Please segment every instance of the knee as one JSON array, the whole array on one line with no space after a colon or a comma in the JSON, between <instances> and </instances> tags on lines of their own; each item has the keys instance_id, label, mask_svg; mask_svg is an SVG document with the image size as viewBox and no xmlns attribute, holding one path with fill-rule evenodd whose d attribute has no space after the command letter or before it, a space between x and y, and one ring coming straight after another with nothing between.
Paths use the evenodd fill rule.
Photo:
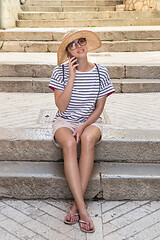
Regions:
<instances>
[{"instance_id":1,"label":"knee","mask_svg":"<svg viewBox=\"0 0 160 240\"><path fill-rule=\"evenodd\" d=\"M84 133L83 135L82 133L81 140L81 144L82 144L87 147L92 147L90 148L94 147L95 143L95 140L93 136L89 134Z\"/></svg>"},{"instance_id":2,"label":"knee","mask_svg":"<svg viewBox=\"0 0 160 240\"><path fill-rule=\"evenodd\" d=\"M76 142L74 137L72 138L66 139L68 140L64 143L63 148L70 150L72 150L76 148Z\"/></svg>"}]
</instances>

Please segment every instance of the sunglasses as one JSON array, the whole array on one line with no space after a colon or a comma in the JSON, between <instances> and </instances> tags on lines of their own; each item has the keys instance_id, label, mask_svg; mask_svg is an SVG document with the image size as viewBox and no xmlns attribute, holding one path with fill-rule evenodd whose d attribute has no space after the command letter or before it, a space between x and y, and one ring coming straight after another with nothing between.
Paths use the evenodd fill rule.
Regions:
<instances>
[{"instance_id":1,"label":"sunglasses","mask_svg":"<svg viewBox=\"0 0 160 240\"><path fill-rule=\"evenodd\" d=\"M86 38L82 38L78 39L76 42L72 42L67 46L67 50L69 48L71 50L75 50L77 48L78 44L81 46L85 46L87 43Z\"/></svg>"}]
</instances>

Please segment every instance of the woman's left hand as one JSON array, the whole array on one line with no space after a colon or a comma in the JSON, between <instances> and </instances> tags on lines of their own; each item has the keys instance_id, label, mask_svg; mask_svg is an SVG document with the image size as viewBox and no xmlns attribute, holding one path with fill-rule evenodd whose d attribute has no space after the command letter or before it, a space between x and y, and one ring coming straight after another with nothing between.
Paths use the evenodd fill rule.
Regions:
<instances>
[{"instance_id":1,"label":"woman's left hand","mask_svg":"<svg viewBox=\"0 0 160 240\"><path fill-rule=\"evenodd\" d=\"M76 143L77 141L77 145L80 140L82 134L85 128L85 125L83 123L74 131L73 136L77 137L76 138Z\"/></svg>"}]
</instances>

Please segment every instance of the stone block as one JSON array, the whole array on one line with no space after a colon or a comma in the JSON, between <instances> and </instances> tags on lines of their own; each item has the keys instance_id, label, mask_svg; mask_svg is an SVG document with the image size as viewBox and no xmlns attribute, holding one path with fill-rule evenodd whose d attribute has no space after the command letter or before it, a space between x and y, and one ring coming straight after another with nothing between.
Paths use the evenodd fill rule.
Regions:
<instances>
[{"instance_id":1,"label":"stone block","mask_svg":"<svg viewBox=\"0 0 160 240\"><path fill-rule=\"evenodd\" d=\"M122 92L122 88L121 81L119 80L113 80L112 78L112 83L116 93L121 93Z\"/></svg>"},{"instance_id":2,"label":"stone block","mask_svg":"<svg viewBox=\"0 0 160 240\"><path fill-rule=\"evenodd\" d=\"M52 129L24 129L21 128L17 129L1 129L0 131L1 135L0 144L0 160L14 160L43 161L41 160L48 161L57 161L62 159L62 151L61 149L56 147L52 141Z\"/></svg>"},{"instance_id":3,"label":"stone block","mask_svg":"<svg viewBox=\"0 0 160 240\"><path fill-rule=\"evenodd\" d=\"M50 80L50 79L48 80L33 79L33 92L40 93L44 92L42 93L47 93L54 92L48 87Z\"/></svg>"},{"instance_id":4,"label":"stone block","mask_svg":"<svg viewBox=\"0 0 160 240\"><path fill-rule=\"evenodd\" d=\"M138 66L126 66L126 78L145 79L160 79L160 66L156 65L140 66L136 65Z\"/></svg>"},{"instance_id":5,"label":"stone block","mask_svg":"<svg viewBox=\"0 0 160 240\"><path fill-rule=\"evenodd\" d=\"M21 7L22 11L26 11L33 12L31 11L40 12L62 12L62 7L60 6L23 6Z\"/></svg>"},{"instance_id":6,"label":"stone block","mask_svg":"<svg viewBox=\"0 0 160 240\"><path fill-rule=\"evenodd\" d=\"M20 12L21 11L20 6L20 1L18 0L11 0L7 1L1 1L1 17L2 19L1 24L1 28L10 28L15 27L15 22L17 19L18 12Z\"/></svg>"},{"instance_id":7,"label":"stone block","mask_svg":"<svg viewBox=\"0 0 160 240\"><path fill-rule=\"evenodd\" d=\"M152 130L148 131L144 130L137 129L139 130L127 129L111 129L107 128L107 125L104 125L103 130L103 141L95 147L95 160L106 161L113 161L136 162L160 162L159 148L160 146L160 132Z\"/></svg>"},{"instance_id":8,"label":"stone block","mask_svg":"<svg viewBox=\"0 0 160 240\"><path fill-rule=\"evenodd\" d=\"M54 0L54 2L49 0L50 1L44 0L46 1L33 1L29 0L31 1L26 1L25 6L53 6L54 3L54 6L61 6L61 1L56 1Z\"/></svg>"},{"instance_id":9,"label":"stone block","mask_svg":"<svg viewBox=\"0 0 160 240\"><path fill-rule=\"evenodd\" d=\"M41 77L51 77L54 67L53 65L35 64L29 64L25 63L27 64L4 64L0 65L0 77Z\"/></svg>"},{"instance_id":10,"label":"stone block","mask_svg":"<svg viewBox=\"0 0 160 240\"><path fill-rule=\"evenodd\" d=\"M47 46L47 42L38 42L26 41L28 42L24 42L20 43L24 46L24 51L27 52L46 52L48 51Z\"/></svg>"},{"instance_id":11,"label":"stone block","mask_svg":"<svg viewBox=\"0 0 160 240\"><path fill-rule=\"evenodd\" d=\"M123 4L119 5L116 6L116 11L125 11L125 5Z\"/></svg>"},{"instance_id":12,"label":"stone block","mask_svg":"<svg viewBox=\"0 0 160 240\"><path fill-rule=\"evenodd\" d=\"M101 163L102 172L101 173L102 188L103 190L103 196L105 200L144 200L158 200L160 196L160 165L154 164L126 164L120 163L122 164L115 163L105 164Z\"/></svg>"},{"instance_id":13,"label":"stone block","mask_svg":"<svg viewBox=\"0 0 160 240\"><path fill-rule=\"evenodd\" d=\"M129 80L129 79L127 80L123 80L122 83L122 92L125 93L130 93L134 92L132 93L149 92L160 92L160 81L159 79L151 80L153 79L147 80L137 80L139 79L133 80Z\"/></svg>"},{"instance_id":14,"label":"stone block","mask_svg":"<svg viewBox=\"0 0 160 240\"><path fill-rule=\"evenodd\" d=\"M125 68L122 64L122 66L106 66L107 69L109 73L110 78L118 79L125 78Z\"/></svg>"},{"instance_id":15,"label":"stone block","mask_svg":"<svg viewBox=\"0 0 160 240\"><path fill-rule=\"evenodd\" d=\"M24 52L24 47L20 42L16 41L11 41L13 42L9 41L5 41L3 44L3 46L0 50L0 52Z\"/></svg>"},{"instance_id":16,"label":"stone block","mask_svg":"<svg viewBox=\"0 0 160 240\"><path fill-rule=\"evenodd\" d=\"M13 78L5 77L1 79L0 80L0 92L31 92L32 90L32 79L20 78L22 79L17 78Z\"/></svg>"},{"instance_id":17,"label":"stone block","mask_svg":"<svg viewBox=\"0 0 160 240\"><path fill-rule=\"evenodd\" d=\"M95 147L95 161L114 161L137 162L160 162L159 150L160 146L160 140L159 131L152 130L148 131L142 130L112 129L108 129L106 124L104 130L103 138L102 142ZM8 160L41 161L55 161L62 160L62 150L56 147L52 141L52 129L48 129L42 128L43 129L18 128L14 129L11 128L7 129L0 129L0 160Z\"/></svg>"},{"instance_id":18,"label":"stone block","mask_svg":"<svg viewBox=\"0 0 160 240\"><path fill-rule=\"evenodd\" d=\"M60 42L48 42L47 47L48 45L48 51L51 52L57 52L58 50L58 48L60 44Z\"/></svg>"},{"instance_id":19,"label":"stone block","mask_svg":"<svg viewBox=\"0 0 160 240\"><path fill-rule=\"evenodd\" d=\"M33 162L35 163L27 162L1 162L0 165L0 197L5 197L21 199L38 199L36 198L43 199L51 198L58 199L71 199L73 198L66 179L64 175L64 170L63 163L39 163ZM100 182L99 169L98 164L95 164L93 172L85 196L86 199L92 199L101 191Z\"/></svg>"},{"instance_id":20,"label":"stone block","mask_svg":"<svg viewBox=\"0 0 160 240\"><path fill-rule=\"evenodd\" d=\"M147 5L145 5L142 7L142 11L149 11L149 6Z\"/></svg>"}]
</instances>

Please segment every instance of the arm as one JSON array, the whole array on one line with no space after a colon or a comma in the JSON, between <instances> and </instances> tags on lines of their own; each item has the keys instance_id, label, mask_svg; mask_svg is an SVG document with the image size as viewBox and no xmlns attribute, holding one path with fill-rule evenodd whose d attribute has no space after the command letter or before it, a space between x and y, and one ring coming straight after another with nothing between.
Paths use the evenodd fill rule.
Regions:
<instances>
[{"instance_id":1,"label":"arm","mask_svg":"<svg viewBox=\"0 0 160 240\"><path fill-rule=\"evenodd\" d=\"M54 90L55 96L55 103L58 108L61 112L64 112L66 109L69 103L71 97L72 91L73 86L76 74L76 66L80 65L79 64L75 65L72 64L78 60L73 57L74 58L69 59L69 79L66 87L64 91L63 92L57 89Z\"/></svg>"},{"instance_id":2,"label":"arm","mask_svg":"<svg viewBox=\"0 0 160 240\"><path fill-rule=\"evenodd\" d=\"M76 136L77 143L79 142L81 134L82 134L85 128L95 122L99 117L103 111L106 100L106 96L103 97L99 99L98 100L96 104L96 108L95 109L88 119L77 128L73 134L73 136Z\"/></svg>"}]
</instances>

